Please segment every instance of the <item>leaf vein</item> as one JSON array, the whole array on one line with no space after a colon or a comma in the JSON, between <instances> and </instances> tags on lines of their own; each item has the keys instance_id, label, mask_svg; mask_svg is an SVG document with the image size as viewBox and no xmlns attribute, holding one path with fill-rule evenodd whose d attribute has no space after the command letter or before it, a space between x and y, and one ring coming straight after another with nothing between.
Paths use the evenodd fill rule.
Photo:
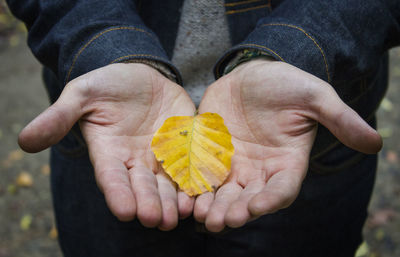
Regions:
<instances>
[{"instance_id":1,"label":"leaf vein","mask_svg":"<svg viewBox=\"0 0 400 257\"><path fill-rule=\"evenodd\" d=\"M198 145L212 158L216 160L220 163L225 167L227 168L223 162L215 156L207 151L207 149L202 146L195 138L194 141L195 143L196 141L197 145ZM204 163L195 152L193 152L195 156L199 159L202 164L204 164ZM204 165L208 168L210 168L206 165ZM202 136L204 137L203 134Z\"/></svg>"},{"instance_id":2,"label":"leaf vein","mask_svg":"<svg viewBox=\"0 0 400 257\"><path fill-rule=\"evenodd\" d=\"M230 134L224 131L219 130L214 128L208 127L205 125L199 122L198 123L200 126L209 130L219 132L227 135L231 135Z\"/></svg>"}]
</instances>

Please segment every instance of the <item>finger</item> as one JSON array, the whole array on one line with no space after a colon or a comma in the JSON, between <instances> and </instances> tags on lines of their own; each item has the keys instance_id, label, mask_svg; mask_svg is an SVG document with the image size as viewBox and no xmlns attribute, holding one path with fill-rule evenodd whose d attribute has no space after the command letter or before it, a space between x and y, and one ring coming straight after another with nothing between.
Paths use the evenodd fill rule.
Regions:
<instances>
[{"instance_id":1,"label":"finger","mask_svg":"<svg viewBox=\"0 0 400 257\"><path fill-rule=\"evenodd\" d=\"M130 170L130 174L131 184L135 197L137 205L137 216L143 226L148 227L155 227L159 225L161 221L162 217L162 209L160 197L159 192L157 186L157 180L154 174L151 170L141 164L140 166L135 166Z\"/></svg>"},{"instance_id":2,"label":"finger","mask_svg":"<svg viewBox=\"0 0 400 257\"><path fill-rule=\"evenodd\" d=\"M352 109L342 101L333 89L321 90L320 94L321 96L316 98L317 100L314 108L317 110L318 116L317 120L330 130L342 143L349 147L364 153L371 154L377 153L382 147L382 140L379 134L371 127Z\"/></svg>"},{"instance_id":3,"label":"finger","mask_svg":"<svg viewBox=\"0 0 400 257\"><path fill-rule=\"evenodd\" d=\"M177 192L175 187L172 181L162 172L159 172L156 176L161 203L162 211L162 219L158 229L166 231L175 228L178 222L178 209Z\"/></svg>"},{"instance_id":4,"label":"finger","mask_svg":"<svg viewBox=\"0 0 400 257\"><path fill-rule=\"evenodd\" d=\"M265 182L260 180L258 180L248 184L243 190L240 195L238 199L231 204L227 211L225 215L225 222L229 227L236 228L243 226L247 222L252 218L252 216L248 208L250 200L258 193L264 188Z\"/></svg>"},{"instance_id":5,"label":"finger","mask_svg":"<svg viewBox=\"0 0 400 257\"><path fill-rule=\"evenodd\" d=\"M209 209L214 199L214 192L207 192L198 196L195 201L193 215L194 213L194 218L199 222L204 223L206 219Z\"/></svg>"},{"instance_id":6,"label":"finger","mask_svg":"<svg viewBox=\"0 0 400 257\"><path fill-rule=\"evenodd\" d=\"M182 191L178 191L178 205L179 217L180 219L184 219L191 215L193 211L195 201L195 197L191 197Z\"/></svg>"},{"instance_id":7,"label":"finger","mask_svg":"<svg viewBox=\"0 0 400 257\"><path fill-rule=\"evenodd\" d=\"M262 191L256 194L250 201L248 207L250 214L255 216L259 216L275 212L281 209L288 207L296 198L300 190L304 175L300 170L284 170L276 173L271 177L270 177Z\"/></svg>"},{"instance_id":8,"label":"finger","mask_svg":"<svg viewBox=\"0 0 400 257\"><path fill-rule=\"evenodd\" d=\"M242 187L236 183L228 183L219 188L216 193L214 202L212 204L208 212L205 223L207 229L212 232L219 232L224 229L225 225L225 219L224 219L226 212L230 206L232 202L234 202L239 196L242 191Z\"/></svg>"},{"instance_id":9,"label":"finger","mask_svg":"<svg viewBox=\"0 0 400 257\"><path fill-rule=\"evenodd\" d=\"M37 117L24 128L19 135L18 143L23 150L27 152L39 152L60 141L64 137L83 114L83 111L81 107L82 98L75 88L67 86L63 91L58 100Z\"/></svg>"},{"instance_id":10,"label":"finger","mask_svg":"<svg viewBox=\"0 0 400 257\"><path fill-rule=\"evenodd\" d=\"M136 204L133 192L132 191L128 174L128 171L123 162L114 158L100 155L93 159L96 180L100 189L103 193L107 204L113 214L121 221L128 221L134 219L136 212Z\"/></svg>"}]
</instances>

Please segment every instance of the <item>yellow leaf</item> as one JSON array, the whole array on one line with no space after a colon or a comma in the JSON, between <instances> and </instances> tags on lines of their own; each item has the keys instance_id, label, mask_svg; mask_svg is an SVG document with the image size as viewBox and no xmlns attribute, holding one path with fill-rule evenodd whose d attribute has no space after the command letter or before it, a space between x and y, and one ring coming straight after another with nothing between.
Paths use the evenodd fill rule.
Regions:
<instances>
[{"instance_id":1,"label":"yellow leaf","mask_svg":"<svg viewBox=\"0 0 400 257\"><path fill-rule=\"evenodd\" d=\"M20 222L20 226L21 230L25 231L29 229L31 225L32 221L32 216L28 214L26 215L25 215L21 218Z\"/></svg>"},{"instance_id":2,"label":"yellow leaf","mask_svg":"<svg viewBox=\"0 0 400 257\"><path fill-rule=\"evenodd\" d=\"M22 159L23 157L23 152L20 150L13 150L15 151L11 151L8 156L7 159L2 162L2 166L5 168L9 168L14 163Z\"/></svg>"},{"instance_id":3,"label":"yellow leaf","mask_svg":"<svg viewBox=\"0 0 400 257\"><path fill-rule=\"evenodd\" d=\"M20 40L19 35L13 35L9 37L9 44L12 48L13 47L17 46L20 42Z\"/></svg>"},{"instance_id":4,"label":"yellow leaf","mask_svg":"<svg viewBox=\"0 0 400 257\"><path fill-rule=\"evenodd\" d=\"M7 186L7 191L8 193L13 195L17 193L17 186L13 184L11 184Z\"/></svg>"},{"instance_id":5,"label":"yellow leaf","mask_svg":"<svg viewBox=\"0 0 400 257\"><path fill-rule=\"evenodd\" d=\"M196 116L177 116L168 118L155 134L151 143L151 147L157 159L161 164L165 171L179 186L182 191L191 196L201 194L207 191L213 191L224 182L230 172L231 164L231 158L234 153L234 148L231 142L231 136L225 125L222 117L215 113L206 113Z\"/></svg>"},{"instance_id":6,"label":"yellow leaf","mask_svg":"<svg viewBox=\"0 0 400 257\"><path fill-rule=\"evenodd\" d=\"M392 128L388 127L384 128L380 128L378 129L378 133L380 134L382 138L388 138L392 136L393 132Z\"/></svg>"},{"instance_id":7,"label":"yellow leaf","mask_svg":"<svg viewBox=\"0 0 400 257\"><path fill-rule=\"evenodd\" d=\"M393 105L391 101L389 99L385 98L384 98L381 103L380 105L380 109L381 108L384 110L389 112L393 110Z\"/></svg>"},{"instance_id":8,"label":"yellow leaf","mask_svg":"<svg viewBox=\"0 0 400 257\"><path fill-rule=\"evenodd\" d=\"M50 231L49 230L49 234L48 234L51 239L56 239L58 237L58 233L57 228L53 225Z\"/></svg>"},{"instance_id":9,"label":"yellow leaf","mask_svg":"<svg viewBox=\"0 0 400 257\"><path fill-rule=\"evenodd\" d=\"M23 24L25 23L19 22L17 26L17 29L22 32L27 32L27 29L25 25Z\"/></svg>"},{"instance_id":10,"label":"yellow leaf","mask_svg":"<svg viewBox=\"0 0 400 257\"><path fill-rule=\"evenodd\" d=\"M50 166L47 164L46 164L42 166L41 169L41 173L44 175L49 175L50 173Z\"/></svg>"},{"instance_id":11,"label":"yellow leaf","mask_svg":"<svg viewBox=\"0 0 400 257\"><path fill-rule=\"evenodd\" d=\"M355 257L366 257L369 252L369 248L368 244L364 241L359 247L356 252Z\"/></svg>"},{"instance_id":12,"label":"yellow leaf","mask_svg":"<svg viewBox=\"0 0 400 257\"><path fill-rule=\"evenodd\" d=\"M5 14L1 14L0 12L0 23L3 24L7 24L8 20L8 18Z\"/></svg>"},{"instance_id":13,"label":"yellow leaf","mask_svg":"<svg viewBox=\"0 0 400 257\"><path fill-rule=\"evenodd\" d=\"M385 236L385 233L383 229L381 228L377 230L375 234L375 237L377 241L382 241Z\"/></svg>"},{"instance_id":14,"label":"yellow leaf","mask_svg":"<svg viewBox=\"0 0 400 257\"><path fill-rule=\"evenodd\" d=\"M21 160L23 157L23 152L21 150L17 149L18 150L11 151L8 156L7 160L13 162Z\"/></svg>"},{"instance_id":15,"label":"yellow leaf","mask_svg":"<svg viewBox=\"0 0 400 257\"><path fill-rule=\"evenodd\" d=\"M29 173L25 172L21 172L17 178L16 180L16 184L21 187L29 187L33 185L33 179L31 175Z\"/></svg>"}]
</instances>

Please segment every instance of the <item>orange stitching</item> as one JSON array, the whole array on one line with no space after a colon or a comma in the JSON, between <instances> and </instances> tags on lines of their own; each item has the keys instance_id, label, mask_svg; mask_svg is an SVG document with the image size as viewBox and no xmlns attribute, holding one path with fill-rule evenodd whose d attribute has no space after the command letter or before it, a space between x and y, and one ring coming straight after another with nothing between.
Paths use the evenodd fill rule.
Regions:
<instances>
[{"instance_id":1,"label":"orange stitching","mask_svg":"<svg viewBox=\"0 0 400 257\"><path fill-rule=\"evenodd\" d=\"M272 0L268 0L268 6L270 11L272 11Z\"/></svg>"},{"instance_id":2,"label":"orange stitching","mask_svg":"<svg viewBox=\"0 0 400 257\"><path fill-rule=\"evenodd\" d=\"M264 4L266 5L262 5L254 7L247 8L239 10L233 10L225 12L226 15L234 14L239 13L245 12L249 11L263 8L268 7L268 4Z\"/></svg>"},{"instance_id":3,"label":"orange stitching","mask_svg":"<svg viewBox=\"0 0 400 257\"><path fill-rule=\"evenodd\" d=\"M278 57L281 61L286 62L283 58L276 53L276 52L269 48L261 45L253 44L242 44L237 46L250 46L262 48L267 50L271 52ZM216 69L217 73L217 74L218 79L220 76L220 72L219 72L221 64L225 61L224 60L230 55L226 55L217 65Z\"/></svg>"},{"instance_id":4,"label":"orange stitching","mask_svg":"<svg viewBox=\"0 0 400 257\"><path fill-rule=\"evenodd\" d=\"M330 76L329 69L325 54L321 47L318 44L314 38L312 37L305 31L301 28L293 25L287 24L264 24L260 26L285 26L297 29L304 33L307 37L313 41L313 42L317 47L320 51L323 57L323 58L325 65L327 76L328 82L331 82Z\"/></svg>"},{"instance_id":5,"label":"orange stitching","mask_svg":"<svg viewBox=\"0 0 400 257\"><path fill-rule=\"evenodd\" d=\"M246 0L248 1L243 1L232 3L228 3L224 5L227 7L231 7L239 5L252 3L257 2L263 1L261 0Z\"/></svg>"},{"instance_id":6,"label":"orange stitching","mask_svg":"<svg viewBox=\"0 0 400 257\"><path fill-rule=\"evenodd\" d=\"M65 82L67 82L68 81L74 67L78 58L85 49L95 40L104 34L113 31L118 30L122 30L124 29L129 30L133 30L145 33L152 37L153 37L153 35L146 31L138 28L132 27L119 27L115 28L111 28L101 32L93 37L82 47L81 48L75 56L72 63L66 78Z\"/></svg>"},{"instance_id":7,"label":"orange stitching","mask_svg":"<svg viewBox=\"0 0 400 257\"><path fill-rule=\"evenodd\" d=\"M132 55L128 55L117 58L108 64L112 64L117 62L123 59L131 57L150 57L158 59L160 59L160 57L152 55L146 54L130 54Z\"/></svg>"}]
</instances>

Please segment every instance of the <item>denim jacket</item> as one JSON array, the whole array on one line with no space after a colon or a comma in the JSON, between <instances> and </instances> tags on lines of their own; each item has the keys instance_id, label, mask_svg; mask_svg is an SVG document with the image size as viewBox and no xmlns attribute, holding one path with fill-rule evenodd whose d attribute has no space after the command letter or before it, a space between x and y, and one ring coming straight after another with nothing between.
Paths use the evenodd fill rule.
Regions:
<instances>
[{"instance_id":1,"label":"denim jacket","mask_svg":"<svg viewBox=\"0 0 400 257\"><path fill-rule=\"evenodd\" d=\"M230 33L230 39L233 45L216 63L214 71L216 78L220 77L227 63L242 49L257 49L266 53L278 60L289 63L326 81L332 85L343 100L367 120L371 119L385 92L387 81L387 49L400 44L400 0L229 0L225 0L225 7ZM13 14L24 21L29 31L28 43L33 53L41 63L53 71L60 82L57 89L52 88L54 101L68 81L92 70L109 64L137 58L158 61L168 65L181 83L179 72L170 61L177 33L183 0L50 0L6 0ZM313 150L313 156L317 157L336 145L338 141L321 125Z\"/></svg>"}]
</instances>

